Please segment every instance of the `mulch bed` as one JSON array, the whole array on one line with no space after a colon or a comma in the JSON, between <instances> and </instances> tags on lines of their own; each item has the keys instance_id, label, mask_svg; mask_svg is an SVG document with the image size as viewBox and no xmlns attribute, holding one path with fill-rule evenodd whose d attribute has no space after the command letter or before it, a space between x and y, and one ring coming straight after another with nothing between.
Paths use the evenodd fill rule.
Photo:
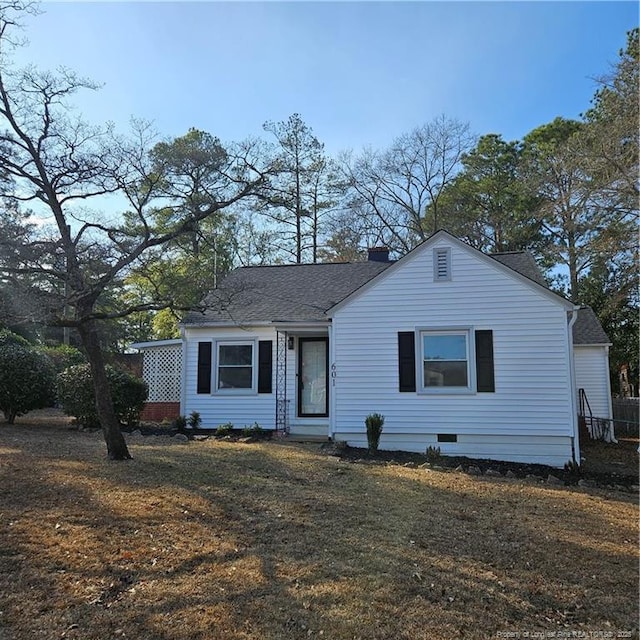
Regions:
<instances>
[{"instance_id":1,"label":"mulch bed","mask_svg":"<svg viewBox=\"0 0 640 640\"><path fill-rule=\"evenodd\" d=\"M539 464L525 464L485 459L473 459L465 457L441 455L435 459L422 454L399 451L388 451L380 450L374 454L370 454L367 449L351 447L337 448L329 445L324 449L347 461L368 464L382 463L409 466L428 466L437 470L477 468L483 476L487 471L499 473L504 476L508 474L518 478L547 479L550 475L561 480L566 485L576 485L581 481L591 486L622 489L628 491L636 492L639 480L637 440L620 440L617 444L592 441L583 447L583 463L579 470L561 469Z\"/></svg>"},{"instance_id":2,"label":"mulch bed","mask_svg":"<svg viewBox=\"0 0 640 640\"><path fill-rule=\"evenodd\" d=\"M560 469L544 465L518 463L485 459L475 459L459 456L440 456L435 460L423 454L409 452L380 450L372 455L365 448L347 447L336 447L331 443L322 446L323 453L336 455L345 461L368 464L382 463L409 466L428 465L437 470L468 469L475 466L483 476L488 471L519 478L547 479L550 475L561 480L566 485L585 484L591 486L635 492L639 483L638 438L623 438L616 444L593 441L584 444L582 448L582 464L579 470L571 469ZM219 437L211 430L204 429L180 431L174 426L143 421L138 427L123 427L123 432L130 433L138 430L142 436L166 436L173 437L181 432L191 439L198 440L212 438L235 442L254 442L271 438L272 432L266 431L258 437L245 435L240 429Z\"/></svg>"}]
</instances>

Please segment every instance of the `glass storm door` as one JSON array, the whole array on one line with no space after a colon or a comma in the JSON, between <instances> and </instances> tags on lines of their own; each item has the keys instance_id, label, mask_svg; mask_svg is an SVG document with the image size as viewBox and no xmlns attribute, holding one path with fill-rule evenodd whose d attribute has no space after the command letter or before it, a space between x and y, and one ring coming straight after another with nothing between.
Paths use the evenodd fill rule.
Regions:
<instances>
[{"instance_id":1,"label":"glass storm door","mask_svg":"<svg viewBox=\"0 0 640 640\"><path fill-rule=\"evenodd\" d=\"M298 342L299 347L298 358L298 415L302 417L321 416L328 417L328 338L300 338Z\"/></svg>"}]
</instances>

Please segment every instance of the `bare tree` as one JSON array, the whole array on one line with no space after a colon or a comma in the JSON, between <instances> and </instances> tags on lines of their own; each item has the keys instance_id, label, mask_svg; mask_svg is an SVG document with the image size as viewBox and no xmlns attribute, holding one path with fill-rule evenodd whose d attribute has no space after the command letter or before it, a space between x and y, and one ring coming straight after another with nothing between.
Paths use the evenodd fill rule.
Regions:
<instances>
[{"instance_id":1,"label":"bare tree","mask_svg":"<svg viewBox=\"0 0 640 640\"><path fill-rule=\"evenodd\" d=\"M26 245L19 243L13 247L20 259L10 269L12 275L63 286L66 293L60 306L48 310L50 321L77 329L89 360L95 387L95 400L110 459L122 460L130 457L115 414L106 375L104 357L99 338L99 322L122 317L137 311L165 308L172 300L143 300L123 302L116 308L102 304L109 291L120 286L129 269L177 237L192 232L198 223L240 200L255 194L265 181L265 172L259 169L251 142L225 149L216 138L208 138L202 150L207 175L194 172L192 166L179 159L179 139L174 147L175 154L150 154L153 140L147 127L139 126L134 139L116 141L108 128L93 127L73 115L69 101L80 89L95 89L96 85L65 69L54 74L30 68L20 71L10 68L7 57L16 25L31 5L18 1L0 4L0 163L13 181L12 202L25 203L51 218L52 225ZM126 221L121 216L92 213L88 205L100 206L102 195L117 193L126 198L130 209Z\"/></svg>"},{"instance_id":2,"label":"bare tree","mask_svg":"<svg viewBox=\"0 0 640 640\"><path fill-rule=\"evenodd\" d=\"M438 203L443 192L459 171L462 156L471 149L474 139L467 124L441 116L433 121L398 137L387 150L382 152L366 149L355 160L346 155L342 163L343 172L350 187L349 207L369 219L369 224L378 229L384 234L386 243L403 253L408 252L414 245L439 228ZM432 211L433 228L425 229L425 213L428 206Z\"/></svg>"}]
</instances>

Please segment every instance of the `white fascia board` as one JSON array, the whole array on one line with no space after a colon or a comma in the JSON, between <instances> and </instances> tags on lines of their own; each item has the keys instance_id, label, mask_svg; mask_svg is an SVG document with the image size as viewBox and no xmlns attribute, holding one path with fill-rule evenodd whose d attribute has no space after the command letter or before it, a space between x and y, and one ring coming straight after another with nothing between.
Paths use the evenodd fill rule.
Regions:
<instances>
[{"instance_id":1,"label":"white fascia board","mask_svg":"<svg viewBox=\"0 0 640 640\"><path fill-rule=\"evenodd\" d=\"M275 321L271 324L276 330L295 331L306 331L319 329L325 331L331 323L329 319L325 321L311 322L297 322L293 321L289 322L285 321Z\"/></svg>"},{"instance_id":2,"label":"white fascia board","mask_svg":"<svg viewBox=\"0 0 640 640\"><path fill-rule=\"evenodd\" d=\"M179 325L180 329L186 331L193 329L218 328L238 328L243 329L255 327L267 327L272 326L273 323L269 321L255 321L244 323L229 321L220 321L218 322L206 321L195 323L184 323Z\"/></svg>"},{"instance_id":3,"label":"white fascia board","mask_svg":"<svg viewBox=\"0 0 640 640\"><path fill-rule=\"evenodd\" d=\"M611 347L613 343L580 343L578 344L574 343L574 348L580 348L601 347Z\"/></svg>"},{"instance_id":4,"label":"white fascia board","mask_svg":"<svg viewBox=\"0 0 640 640\"><path fill-rule=\"evenodd\" d=\"M182 339L168 339L166 340L162 340L134 343L130 345L130 349L131 348L142 350L152 348L156 348L169 346L173 346L182 344Z\"/></svg>"},{"instance_id":5,"label":"white fascia board","mask_svg":"<svg viewBox=\"0 0 640 640\"><path fill-rule=\"evenodd\" d=\"M577 307L570 301L558 294L491 257L463 242L445 230L439 230L426 240L397 261L332 307L326 312L330 318L339 310L373 286L418 256L432 246L443 237L465 250L476 256L503 273L516 279L561 305L567 310L572 311Z\"/></svg>"}]
</instances>

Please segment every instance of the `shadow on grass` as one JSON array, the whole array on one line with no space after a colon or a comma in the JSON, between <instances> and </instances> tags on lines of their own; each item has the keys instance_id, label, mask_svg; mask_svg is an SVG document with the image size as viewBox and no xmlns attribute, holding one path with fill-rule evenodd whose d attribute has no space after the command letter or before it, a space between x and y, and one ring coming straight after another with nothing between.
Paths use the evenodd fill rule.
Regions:
<instances>
[{"instance_id":1,"label":"shadow on grass","mask_svg":"<svg viewBox=\"0 0 640 640\"><path fill-rule=\"evenodd\" d=\"M209 442L185 446L156 444L150 439L131 446L135 461L121 465L93 460L97 448L88 435L75 450L68 441L30 456L28 443L11 464L21 482L0 500L1 507L26 522L16 535L1 530L10 568L23 574L9 601L11 625L27 638L40 621L77 638L93 624L95 638L112 637L119 628L134 638L303 638L323 631L326 638L492 637L500 629L602 628L606 622L624 631L637 621L636 531L632 497L608 501L606 496L528 486L516 482L481 480L450 474L350 464L312 454L303 448L273 443L254 445ZM46 595L48 611L32 610L32 624L16 620L22 601L35 591ZM8 573L3 570L3 592L9 593ZM29 473L29 464L41 464L37 473ZM67 606L57 611L54 602L65 602Z\"/></svg>"}]
</instances>

